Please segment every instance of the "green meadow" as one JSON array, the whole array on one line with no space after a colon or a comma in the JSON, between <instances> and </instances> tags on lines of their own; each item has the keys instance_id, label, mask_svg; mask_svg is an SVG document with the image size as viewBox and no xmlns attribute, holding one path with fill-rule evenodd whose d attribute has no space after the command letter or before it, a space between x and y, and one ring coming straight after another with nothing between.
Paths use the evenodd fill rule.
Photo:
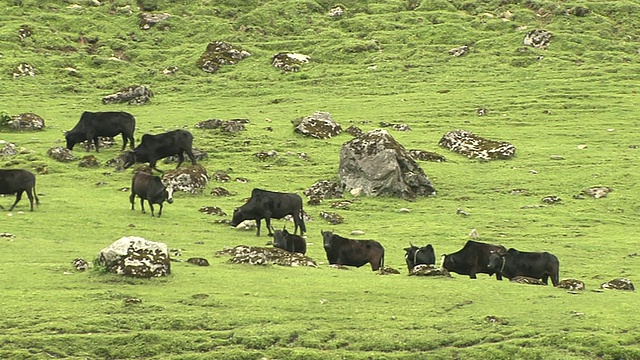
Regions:
<instances>
[{"instance_id":1,"label":"green meadow","mask_svg":"<svg viewBox=\"0 0 640 360\"><path fill-rule=\"evenodd\" d=\"M0 230L16 237L0 239L0 359L640 359L640 301L636 292L599 290L602 283L620 276L640 283L640 247L634 230L640 213L637 166L639 147L640 1L454 0L364 0L168 1L0 0L0 116L32 112L44 117L47 128L38 132L0 131L0 139L29 150L22 154L0 158L0 168L48 169L48 174L36 175L40 206L30 213L26 196L10 214L13 195L0 197ZM444 163L418 161L436 189L436 195L410 202L400 199L344 196L355 203L347 210L332 209L330 199L317 206L306 205L308 254L319 263L318 268L238 265L214 254L229 245L264 246L270 238L216 223L231 216L255 188L300 193L320 180L338 181L339 148L353 137L346 133L324 141L294 134L292 121L317 111L327 111L345 129L353 124L365 131L380 128L380 122L408 124L412 131L387 131L406 148L436 152L448 158ZM182 128L194 134L194 146L209 154L201 163L211 175L218 170L250 181L211 182L200 195L176 192L160 218L130 210L129 193L119 190L131 184L132 170L119 171L104 164L120 154L121 138L95 155L103 164L98 168L80 168L77 162L60 163L47 156L47 149L65 145L63 132L74 127L83 111L129 111L137 120L136 137ZM549 251L560 259L560 277L584 280L587 291L572 293L555 287L515 284L482 274L475 280L453 273L453 278L407 277L404 246L433 244L437 257L460 250L474 228L480 240L526 251ZM140 236L180 250L169 277L140 280L105 273L93 263L100 250L123 236ZM359 239L376 239L386 248L385 265L400 270L400 275L379 275L367 266L345 270L328 268L320 230L330 230L347 237L354 229L366 232ZM444 133L461 128L489 139L511 142L517 149L515 158L488 162L470 159L437 146ZM252 55L211 75L195 65L209 42L220 40L241 47ZM146 85L155 93L149 104L139 106L123 104L102 105L101 98L132 85ZM271 57L280 52L298 52L312 57L298 72L284 73L271 66ZM245 131L233 134L195 128L196 123L210 119L250 119ZM541 28L554 34L546 50L522 45L526 33ZM139 27L139 10L171 14L170 19L145 31ZM580 194L594 185L610 187L613 191L599 200ZM318 213L338 212L346 221L338 226L326 223ZM219 206L229 215L216 217L197 211L202 206ZM34 66L35 76L12 76L21 62ZM79 273L71 264L77 257L92 262L91 269ZM199 268L184 261L191 257L206 257L212 266ZM209 192L220 185L233 195L217 198ZM262 161L253 154L272 150L279 156ZM448 50L467 45L467 55L454 57ZM336 5L345 9L341 17L328 16ZM559 196L559 204L543 203L545 196ZM72 151L77 158L87 154L80 144ZM172 65L180 69L173 75L161 72ZM171 170L176 164L157 163L160 169ZM18 30L28 28L31 35L21 39ZM275 220L276 229L288 223Z\"/></svg>"}]
</instances>

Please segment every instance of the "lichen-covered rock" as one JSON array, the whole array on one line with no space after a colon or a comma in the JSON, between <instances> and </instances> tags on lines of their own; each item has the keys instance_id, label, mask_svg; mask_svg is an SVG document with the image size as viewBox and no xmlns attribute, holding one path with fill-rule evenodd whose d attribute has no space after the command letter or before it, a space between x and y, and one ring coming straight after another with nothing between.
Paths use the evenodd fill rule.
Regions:
<instances>
[{"instance_id":1,"label":"lichen-covered rock","mask_svg":"<svg viewBox=\"0 0 640 360\"><path fill-rule=\"evenodd\" d=\"M339 177L344 190L360 189L361 194L372 196L392 196L412 200L419 196L427 196L435 193L435 189L422 169L411 156L408 151L385 130L379 129L371 131L344 144L340 152Z\"/></svg>"},{"instance_id":2,"label":"lichen-covered rock","mask_svg":"<svg viewBox=\"0 0 640 360\"><path fill-rule=\"evenodd\" d=\"M193 147L192 152L197 163L198 162L203 161L207 159L208 159L208 153L198 148L194 148ZM162 162L166 164L171 163L177 163L179 159L177 155L167 156Z\"/></svg>"},{"instance_id":3,"label":"lichen-covered rock","mask_svg":"<svg viewBox=\"0 0 640 360\"><path fill-rule=\"evenodd\" d=\"M355 137L358 137L364 134L364 131L357 126L353 125L351 125L344 131Z\"/></svg>"},{"instance_id":4,"label":"lichen-covered rock","mask_svg":"<svg viewBox=\"0 0 640 360\"><path fill-rule=\"evenodd\" d=\"M213 175L213 179L216 181L223 182L227 182L231 180L230 176L226 173L223 171L215 171Z\"/></svg>"},{"instance_id":5,"label":"lichen-covered rock","mask_svg":"<svg viewBox=\"0 0 640 360\"><path fill-rule=\"evenodd\" d=\"M214 129L219 128L223 124L223 120L219 119L209 119L200 122L195 125L196 128L205 129Z\"/></svg>"},{"instance_id":6,"label":"lichen-covered rock","mask_svg":"<svg viewBox=\"0 0 640 360\"><path fill-rule=\"evenodd\" d=\"M196 258L191 258L187 259L187 263L190 263L199 266L210 266L210 265L207 259L198 257L194 257Z\"/></svg>"},{"instance_id":7,"label":"lichen-covered rock","mask_svg":"<svg viewBox=\"0 0 640 360\"><path fill-rule=\"evenodd\" d=\"M255 265L266 265L273 264L285 266L302 266L317 267L317 263L311 258L299 253L289 252L280 248L245 246L247 245L239 245L233 248L227 248L216 253L216 255L231 255L232 257L228 262Z\"/></svg>"},{"instance_id":8,"label":"lichen-covered rock","mask_svg":"<svg viewBox=\"0 0 640 360\"><path fill-rule=\"evenodd\" d=\"M172 186L175 191L183 191L192 194L198 194L205 188L209 180L206 168L198 164L196 165L191 165L178 168L174 170L166 171L162 176L162 182L167 186Z\"/></svg>"},{"instance_id":9,"label":"lichen-covered rock","mask_svg":"<svg viewBox=\"0 0 640 360\"><path fill-rule=\"evenodd\" d=\"M89 267L89 263L83 259L81 258L75 258L72 263L74 267L78 271L84 271L88 269Z\"/></svg>"},{"instance_id":10,"label":"lichen-covered rock","mask_svg":"<svg viewBox=\"0 0 640 360\"><path fill-rule=\"evenodd\" d=\"M394 268L387 266L382 266L377 273L379 275L385 275L400 274L400 271Z\"/></svg>"},{"instance_id":11,"label":"lichen-covered rock","mask_svg":"<svg viewBox=\"0 0 640 360\"><path fill-rule=\"evenodd\" d=\"M333 225L337 225L342 223L344 222L344 218L340 215L334 212L326 212L322 211L319 216L328 222Z\"/></svg>"},{"instance_id":12,"label":"lichen-covered rock","mask_svg":"<svg viewBox=\"0 0 640 360\"><path fill-rule=\"evenodd\" d=\"M539 279L534 278L525 276L516 276L512 278L509 281L523 284L536 285L547 285Z\"/></svg>"},{"instance_id":13,"label":"lichen-covered rock","mask_svg":"<svg viewBox=\"0 0 640 360\"><path fill-rule=\"evenodd\" d=\"M423 161L440 162L445 162L447 158L443 156L434 152L425 151L421 150L412 149L410 150L409 151L410 155L415 159Z\"/></svg>"},{"instance_id":14,"label":"lichen-covered rock","mask_svg":"<svg viewBox=\"0 0 640 360\"><path fill-rule=\"evenodd\" d=\"M468 53L469 51L469 47L465 45L463 46L462 46L449 50L449 54L455 57L459 57L464 55Z\"/></svg>"},{"instance_id":15,"label":"lichen-covered rock","mask_svg":"<svg viewBox=\"0 0 640 360\"><path fill-rule=\"evenodd\" d=\"M302 65L307 63L311 60L310 56L296 53L286 53L282 52L277 54L272 57L272 66L285 72L295 72L299 71Z\"/></svg>"},{"instance_id":16,"label":"lichen-covered rock","mask_svg":"<svg viewBox=\"0 0 640 360\"><path fill-rule=\"evenodd\" d=\"M252 155L255 157L259 160L264 161L268 159L276 158L278 155L277 151L273 150L268 150L270 151L261 151L254 154Z\"/></svg>"},{"instance_id":17,"label":"lichen-covered rock","mask_svg":"<svg viewBox=\"0 0 640 360\"><path fill-rule=\"evenodd\" d=\"M126 103L134 105L141 105L150 102L150 98L154 96L153 92L144 85L135 85L124 89L119 92L103 97L102 102L103 104L122 103Z\"/></svg>"},{"instance_id":18,"label":"lichen-covered rock","mask_svg":"<svg viewBox=\"0 0 640 360\"><path fill-rule=\"evenodd\" d=\"M251 55L250 53L225 42L219 41L209 42L205 51L198 60L197 65L200 68L204 71L210 73L216 73L222 65L234 65L245 58Z\"/></svg>"},{"instance_id":19,"label":"lichen-covered rock","mask_svg":"<svg viewBox=\"0 0 640 360\"><path fill-rule=\"evenodd\" d=\"M100 163L98 159L93 155L87 155L83 157L79 160L78 166L81 167L92 168L99 167Z\"/></svg>"},{"instance_id":20,"label":"lichen-covered rock","mask_svg":"<svg viewBox=\"0 0 640 360\"><path fill-rule=\"evenodd\" d=\"M170 256L168 250L167 245L163 243L150 241L140 237L132 236L121 238L109 246L101 250L98 256L98 264L105 267L107 271L131 277L146 278L166 276L171 273L170 266Z\"/></svg>"},{"instance_id":21,"label":"lichen-covered rock","mask_svg":"<svg viewBox=\"0 0 640 360\"><path fill-rule=\"evenodd\" d=\"M199 211L210 215L227 216L227 215L220 207L214 206L202 206L199 210Z\"/></svg>"},{"instance_id":22,"label":"lichen-covered rock","mask_svg":"<svg viewBox=\"0 0 640 360\"><path fill-rule=\"evenodd\" d=\"M526 34L523 40L523 45L528 46L534 47L540 49L546 49L548 46L552 38L552 33L548 32L549 31L539 29L535 29Z\"/></svg>"},{"instance_id":23,"label":"lichen-covered rock","mask_svg":"<svg viewBox=\"0 0 640 360\"><path fill-rule=\"evenodd\" d=\"M613 192L612 188L603 186L598 186L596 187L592 187L588 189L583 190L583 194L597 199L606 197L612 190Z\"/></svg>"},{"instance_id":24,"label":"lichen-covered rock","mask_svg":"<svg viewBox=\"0 0 640 360\"><path fill-rule=\"evenodd\" d=\"M585 285L583 281L576 279L564 279L560 280L557 287L567 289L573 291L581 291L585 290Z\"/></svg>"},{"instance_id":25,"label":"lichen-covered rock","mask_svg":"<svg viewBox=\"0 0 640 360\"><path fill-rule=\"evenodd\" d=\"M7 123L8 127L13 130L28 131L42 131L45 127L45 122L43 118L38 115L34 113L23 113L12 117Z\"/></svg>"},{"instance_id":26,"label":"lichen-covered rock","mask_svg":"<svg viewBox=\"0 0 640 360\"><path fill-rule=\"evenodd\" d=\"M210 194L214 196L230 196L231 194L227 189L220 187L216 187L211 190Z\"/></svg>"},{"instance_id":27,"label":"lichen-covered rock","mask_svg":"<svg viewBox=\"0 0 640 360\"><path fill-rule=\"evenodd\" d=\"M14 156L18 154L18 150L15 144L10 142L3 142L5 143L0 142L0 146L2 146L2 148L0 151L0 156L5 157Z\"/></svg>"},{"instance_id":28,"label":"lichen-covered rock","mask_svg":"<svg viewBox=\"0 0 640 360\"><path fill-rule=\"evenodd\" d=\"M142 30L147 30L154 26L167 20L172 16L167 13L146 13L142 12L144 13L139 13L139 25ZM170 25L166 24L161 24L163 25L158 27L162 29L162 30L166 30L170 28Z\"/></svg>"},{"instance_id":29,"label":"lichen-covered rock","mask_svg":"<svg viewBox=\"0 0 640 360\"><path fill-rule=\"evenodd\" d=\"M306 189L303 193L308 197L318 197L322 199L343 198L343 189L342 185L337 182L333 181L325 180L320 180L313 184L310 188Z\"/></svg>"},{"instance_id":30,"label":"lichen-covered rock","mask_svg":"<svg viewBox=\"0 0 640 360\"><path fill-rule=\"evenodd\" d=\"M411 276L438 276L451 277L450 273L446 269L438 267L432 264L418 264L413 268L409 274Z\"/></svg>"},{"instance_id":31,"label":"lichen-covered rock","mask_svg":"<svg viewBox=\"0 0 640 360\"><path fill-rule=\"evenodd\" d=\"M603 289L609 289L622 290L635 291L635 288L631 280L624 278L617 278L604 283L599 286Z\"/></svg>"},{"instance_id":32,"label":"lichen-covered rock","mask_svg":"<svg viewBox=\"0 0 640 360\"><path fill-rule=\"evenodd\" d=\"M71 151L66 148L64 148L60 146L56 146L51 148L47 151L47 155L52 158L60 162L70 162L75 160L75 158L72 154Z\"/></svg>"},{"instance_id":33,"label":"lichen-covered rock","mask_svg":"<svg viewBox=\"0 0 640 360\"><path fill-rule=\"evenodd\" d=\"M100 149L110 148L110 147L114 145L114 141L115 142L113 137L98 137L98 144ZM90 147L90 150L95 150L95 142L94 144L93 139L90 143L90 145L88 140L86 140L81 143L82 149L86 149L88 144Z\"/></svg>"},{"instance_id":34,"label":"lichen-covered rock","mask_svg":"<svg viewBox=\"0 0 640 360\"><path fill-rule=\"evenodd\" d=\"M19 78L25 76L32 76L32 77L36 75L36 69L31 65L27 63L20 63L13 72L12 75L14 79Z\"/></svg>"},{"instance_id":35,"label":"lichen-covered rock","mask_svg":"<svg viewBox=\"0 0 640 360\"><path fill-rule=\"evenodd\" d=\"M456 152L469 158L485 160L509 159L515 156L516 148L511 144L507 142L502 142L486 139L475 134L464 130L455 130L445 134L440 140L438 145L451 151Z\"/></svg>"},{"instance_id":36,"label":"lichen-covered rock","mask_svg":"<svg viewBox=\"0 0 640 360\"><path fill-rule=\"evenodd\" d=\"M317 111L313 113L313 115L294 120L297 124L294 129L294 132L301 134L305 136L320 139L327 139L342 133L342 128L339 124L335 122L330 113Z\"/></svg>"}]
</instances>

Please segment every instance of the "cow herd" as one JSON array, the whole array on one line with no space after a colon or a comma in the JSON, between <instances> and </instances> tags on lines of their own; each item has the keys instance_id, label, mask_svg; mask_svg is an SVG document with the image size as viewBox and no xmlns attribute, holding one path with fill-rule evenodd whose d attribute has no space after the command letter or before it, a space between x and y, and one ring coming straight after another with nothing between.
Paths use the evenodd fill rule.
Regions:
<instances>
[{"instance_id":1,"label":"cow herd","mask_svg":"<svg viewBox=\"0 0 640 360\"><path fill-rule=\"evenodd\" d=\"M128 168L137 163L149 163L150 171L136 171L132 178L130 199L131 209L135 211L135 197L140 197L141 212L145 213L144 200L149 203L151 215L155 216L154 205L159 205L158 217L162 216L163 202L173 203L173 189L164 185L159 176L151 175L153 170L163 172L155 167L158 160L174 155L178 157L178 167L183 163L185 152L195 166L196 161L192 151L193 135L185 130L176 130L156 135L144 134L138 147L134 143L135 118L127 112L92 112L84 111L77 125L65 134L67 149L72 150L76 144L87 141L88 152L92 141L99 152L99 137L111 137L121 134L123 139L122 151L129 144L132 149L124 154L124 169ZM508 250L503 246L469 240L458 252L442 256L441 269L475 278L477 273L495 274L498 280L523 276L542 280L547 285L549 277L555 287L559 281L559 262L555 255L545 252L522 252L512 248ZM235 226L246 220L255 220L257 227L256 235L260 237L261 221L265 220L269 236L273 236L273 245L290 252L306 254L306 242L303 236L307 230L304 221L302 199L298 194L277 192L253 188L250 199L234 210L230 225ZM345 238L333 232L321 230L323 245L329 264L360 267L369 263L373 271L381 270L384 266L385 248L376 240L357 240ZM13 210L25 192L29 199L31 212L39 202L35 189L36 179L33 173L20 169L0 169L0 194L16 194L16 198L9 211ZM405 249L405 259L410 274L417 265L435 265L435 251L431 244L421 247L411 245ZM276 231L271 225L271 219L281 219L287 216L293 217L294 229L293 235L285 229Z\"/></svg>"}]
</instances>

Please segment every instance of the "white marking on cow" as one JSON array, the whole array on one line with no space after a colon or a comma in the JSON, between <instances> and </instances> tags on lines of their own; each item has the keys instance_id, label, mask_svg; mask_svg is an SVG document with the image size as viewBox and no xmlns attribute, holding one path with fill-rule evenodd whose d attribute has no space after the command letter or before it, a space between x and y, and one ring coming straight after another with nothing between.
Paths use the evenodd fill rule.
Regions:
<instances>
[{"instance_id":1,"label":"white marking on cow","mask_svg":"<svg viewBox=\"0 0 640 360\"><path fill-rule=\"evenodd\" d=\"M444 263L446 255L447 254L443 254L441 257L440 269L444 269Z\"/></svg>"},{"instance_id":2,"label":"white marking on cow","mask_svg":"<svg viewBox=\"0 0 640 360\"><path fill-rule=\"evenodd\" d=\"M174 190L172 186L168 186L167 188L166 186L167 196L167 201L168 203L172 203L173 201L173 194Z\"/></svg>"}]
</instances>

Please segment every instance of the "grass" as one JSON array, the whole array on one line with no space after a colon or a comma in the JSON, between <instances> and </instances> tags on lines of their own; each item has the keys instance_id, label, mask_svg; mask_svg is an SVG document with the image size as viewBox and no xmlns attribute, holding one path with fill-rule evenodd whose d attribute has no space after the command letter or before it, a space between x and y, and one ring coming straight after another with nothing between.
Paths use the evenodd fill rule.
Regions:
<instances>
[{"instance_id":1,"label":"grass","mask_svg":"<svg viewBox=\"0 0 640 360\"><path fill-rule=\"evenodd\" d=\"M485 1L425 1L412 12L405 1L342 1L346 13L341 19L325 16L336 4L325 1L201 2L142 1L172 15L169 30L139 30L135 2L119 0L73 10L67 2L4 1L0 27L1 114L37 113L47 121L45 132L0 132L0 137L31 152L1 159L2 168L33 168L46 163L50 173L36 177L41 205L31 214L24 199L12 213L0 212L0 230L17 236L0 242L5 261L0 268L0 357L15 359L67 358L244 359L469 359L634 359L640 357L635 292L590 292L614 277L638 278L638 247L632 228L639 212L636 175L638 51L637 1ZM379 276L364 267L357 269L258 267L231 264L213 254L228 245L263 245L269 239L213 223L219 218L197 212L201 206L218 206L230 214L255 187L300 193L319 180L336 180L340 146L352 138L347 133L328 140L307 139L293 133L292 120L320 110L329 112L342 126L357 125L366 131L378 128L381 121L409 124L412 132L390 132L405 147L437 152L449 159L443 163L420 162L438 194L411 202L387 198L361 198L348 210L330 209L330 202L304 207L314 220L308 223L308 256L326 263L320 240L320 229L347 235L354 229L386 246L386 264L401 271L403 275ZM83 111L130 111L137 119L136 141L144 134L185 127L195 135L195 146L210 153L204 164L210 174L221 169L250 183L213 183L200 195L177 193L159 220L129 209L128 195L119 189L130 185L131 174L105 166L95 170L56 162L45 154L50 147L63 144L63 131L72 128ZM481 275L478 280L407 277L402 247L432 243L438 256L459 250L474 227L482 240L528 251L550 251L561 260L561 276L582 279L589 290L575 295L556 288L519 285ZM205 268L174 261L171 277L146 281L120 278L95 268L80 274L70 264L77 256L92 261L101 249L127 234L141 236L181 250L181 259L204 256L213 265ZM441 136L453 129L464 129L491 139L509 141L519 150L513 160L489 162L472 161L436 146ZM241 46L253 56L211 75L194 66L209 41L222 40ZM134 84L147 84L155 94L149 106L101 105L102 97ZM232 136L194 128L197 122L212 118L249 118L248 130ZM283 50L309 54L313 60L297 73L281 73L270 66L270 57ZM541 27L555 34L548 50L520 49L525 33ZM614 188L604 199L573 199L583 190L597 184ZM37 76L12 79L10 73L23 61L35 66ZM336 211L345 217L345 224L333 226L321 221L319 211ZM103 163L119 154L119 138L115 147L94 154ZM251 155L267 150L278 150L278 159L261 162ZM233 196L219 199L208 194L215 185L229 189ZM468 44L471 53L457 59L447 50ZM565 11L579 5L591 9L587 16L566 15ZM79 36L99 39L95 50L76 42ZM542 196L560 196L562 204L542 206ZM33 35L20 42L17 30L27 24ZM168 66L180 67L173 77L160 73ZM121 50L129 61L108 59ZM307 152L310 162L286 153ZM65 67L75 67L81 76L68 76ZM510 22L500 18L508 9L513 15ZM466 218L455 213L458 207L470 213ZM488 116L476 116L480 107L488 109ZM129 297L142 299L140 304L124 302ZM130 4L132 14L117 9ZM12 196L0 198L6 208Z\"/></svg>"}]
</instances>

